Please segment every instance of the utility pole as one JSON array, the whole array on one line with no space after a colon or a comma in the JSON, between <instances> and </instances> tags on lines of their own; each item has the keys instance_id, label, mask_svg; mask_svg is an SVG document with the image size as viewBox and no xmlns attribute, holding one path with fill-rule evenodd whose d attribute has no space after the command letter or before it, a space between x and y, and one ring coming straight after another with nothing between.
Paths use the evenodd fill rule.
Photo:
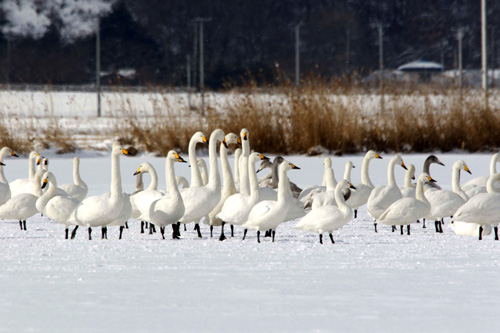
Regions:
<instances>
[{"instance_id":1,"label":"utility pole","mask_svg":"<svg viewBox=\"0 0 500 333\"><path fill-rule=\"evenodd\" d=\"M200 90L202 103L201 114L203 116L205 116L205 107L204 84L204 26L204 22L208 22L211 21L211 18L197 18L192 21L195 23L199 23L199 36L200 62L199 66L200 76Z\"/></svg>"},{"instance_id":2,"label":"utility pole","mask_svg":"<svg viewBox=\"0 0 500 333\"><path fill-rule=\"evenodd\" d=\"M458 61L459 77L459 81L460 95L462 94L463 82L463 70L462 45L462 41L464 34L463 30L461 27L458 31L457 35L458 41Z\"/></svg>"},{"instance_id":3,"label":"utility pole","mask_svg":"<svg viewBox=\"0 0 500 333\"><path fill-rule=\"evenodd\" d=\"M295 85L299 87L300 77L300 27L303 23L304 22L299 22L299 23L295 25Z\"/></svg>"},{"instance_id":4,"label":"utility pole","mask_svg":"<svg viewBox=\"0 0 500 333\"><path fill-rule=\"evenodd\" d=\"M484 96L485 108L486 110L488 107L488 89L487 72L488 68L487 63L487 19L486 0L481 0L481 22L482 24L481 29L482 61L482 87L484 92Z\"/></svg>"},{"instance_id":5,"label":"utility pole","mask_svg":"<svg viewBox=\"0 0 500 333\"><path fill-rule=\"evenodd\" d=\"M100 19L98 16L97 20L96 37L96 81L97 103L97 117L101 117L101 96L100 75L100 23Z\"/></svg>"},{"instance_id":6,"label":"utility pole","mask_svg":"<svg viewBox=\"0 0 500 333\"><path fill-rule=\"evenodd\" d=\"M381 100L380 105L382 115L385 111L385 106L384 85L384 72L383 51L383 29L382 24L379 24L378 27L379 50L379 62L380 80Z\"/></svg>"}]
</instances>

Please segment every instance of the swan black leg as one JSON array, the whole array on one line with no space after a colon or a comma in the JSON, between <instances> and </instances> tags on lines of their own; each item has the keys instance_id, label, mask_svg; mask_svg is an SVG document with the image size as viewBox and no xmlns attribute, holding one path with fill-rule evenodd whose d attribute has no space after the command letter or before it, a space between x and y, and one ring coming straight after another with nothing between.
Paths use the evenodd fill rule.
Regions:
<instances>
[{"instance_id":1,"label":"swan black leg","mask_svg":"<svg viewBox=\"0 0 500 333\"><path fill-rule=\"evenodd\" d=\"M498 227L494 227L495 239L495 240L499 240L498 231Z\"/></svg>"},{"instance_id":2,"label":"swan black leg","mask_svg":"<svg viewBox=\"0 0 500 333\"><path fill-rule=\"evenodd\" d=\"M65 228L65 239L68 239L69 237L69 229L67 228Z\"/></svg>"},{"instance_id":3,"label":"swan black leg","mask_svg":"<svg viewBox=\"0 0 500 333\"><path fill-rule=\"evenodd\" d=\"M165 239L165 235L164 237L165 232L165 228L163 225L161 228L160 226L160 230L162 238L163 239Z\"/></svg>"},{"instance_id":4,"label":"swan black leg","mask_svg":"<svg viewBox=\"0 0 500 333\"><path fill-rule=\"evenodd\" d=\"M210 237L213 238L213 225L210 225Z\"/></svg>"},{"instance_id":5,"label":"swan black leg","mask_svg":"<svg viewBox=\"0 0 500 333\"><path fill-rule=\"evenodd\" d=\"M231 224L230 226L231 232L231 237L234 237L234 225Z\"/></svg>"},{"instance_id":6,"label":"swan black leg","mask_svg":"<svg viewBox=\"0 0 500 333\"><path fill-rule=\"evenodd\" d=\"M89 226L88 230L89 240L92 240L91 234L92 232L92 230Z\"/></svg>"},{"instance_id":7,"label":"swan black leg","mask_svg":"<svg viewBox=\"0 0 500 333\"><path fill-rule=\"evenodd\" d=\"M320 234L319 235L320 244L323 244L323 236L324 235Z\"/></svg>"},{"instance_id":8,"label":"swan black leg","mask_svg":"<svg viewBox=\"0 0 500 333\"><path fill-rule=\"evenodd\" d=\"M400 228L401 235L405 234L404 233L403 229L404 229L403 225L401 225Z\"/></svg>"},{"instance_id":9,"label":"swan black leg","mask_svg":"<svg viewBox=\"0 0 500 333\"><path fill-rule=\"evenodd\" d=\"M28 230L26 228L26 220L23 220L23 223L24 231Z\"/></svg>"},{"instance_id":10,"label":"swan black leg","mask_svg":"<svg viewBox=\"0 0 500 333\"><path fill-rule=\"evenodd\" d=\"M221 236L220 234L219 240L222 241L226 239L226 237L224 233L224 229L225 223L226 222L222 221L221 230Z\"/></svg>"},{"instance_id":11,"label":"swan black leg","mask_svg":"<svg viewBox=\"0 0 500 333\"><path fill-rule=\"evenodd\" d=\"M407 225L407 235L410 235L410 225Z\"/></svg>"},{"instance_id":12,"label":"swan black leg","mask_svg":"<svg viewBox=\"0 0 500 333\"><path fill-rule=\"evenodd\" d=\"M354 209L354 217L356 220L357 216L357 209Z\"/></svg>"},{"instance_id":13,"label":"swan black leg","mask_svg":"<svg viewBox=\"0 0 500 333\"><path fill-rule=\"evenodd\" d=\"M260 242L260 231L257 231L257 240L259 244Z\"/></svg>"},{"instance_id":14,"label":"swan black leg","mask_svg":"<svg viewBox=\"0 0 500 333\"><path fill-rule=\"evenodd\" d=\"M200 231L200 226L197 222L195 225L195 229L197 232L199 238L202 238L201 229Z\"/></svg>"},{"instance_id":15,"label":"swan black leg","mask_svg":"<svg viewBox=\"0 0 500 333\"><path fill-rule=\"evenodd\" d=\"M330 233L329 236L331 240L332 244L335 244L335 241L334 241L332 233Z\"/></svg>"},{"instance_id":16,"label":"swan black leg","mask_svg":"<svg viewBox=\"0 0 500 333\"><path fill-rule=\"evenodd\" d=\"M76 232L79 226L77 225L72 231L71 235L71 239L74 239L76 236Z\"/></svg>"},{"instance_id":17,"label":"swan black leg","mask_svg":"<svg viewBox=\"0 0 500 333\"><path fill-rule=\"evenodd\" d=\"M123 239L122 238L122 234L125 227L124 226L120 226L119 233L119 240Z\"/></svg>"},{"instance_id":18,"label":"swan black leg","mask_svg":"<svg viewBox=\"0 0 500 333\"><path fill-rule=\"evenodd\" d=\"M272 232L272 242L275 242L275 235L276 231L274 230L272 230L271 234Z\"/></svg>"},{"instance_id":19,"label":"swan black leg","mask_svg":"<svg viewBox=\"0 0 500 333\"><path fill-rule=\"evenodd\" d=\"M141 233L143 234L144 233L144 229L145 223L144 221L141 221Z\"/></svg>"},{"instance_id":20,"label":"swan black leg","mask_svg":"<svg viewBox=\"0 0 500 333\"><path fill-rule=\"evenodd\" d=\"M374 222L375 233L378 233L377 228L377 224L378 223Z\"/></svg>"},{"instance_id":21,"label":"swan black leg","mask_svg":"<svg viewBox=\"0 0 500 333\"><path fill-rule=\"evenodd\" d=\"M482 240L482 236L483 228L481 225L479 228L479 240Z\"/></svg>"},{"instance_id":22,"label":"swan black leg","mask_svg":"<svg viewBox=\"0 0 500 333\"><path fill-rule=\"evenodd\" d=\"M247 232L248 232L248 229L244 229L244 232L242 240L245 240Z\"/></svg>"}]
</instances>

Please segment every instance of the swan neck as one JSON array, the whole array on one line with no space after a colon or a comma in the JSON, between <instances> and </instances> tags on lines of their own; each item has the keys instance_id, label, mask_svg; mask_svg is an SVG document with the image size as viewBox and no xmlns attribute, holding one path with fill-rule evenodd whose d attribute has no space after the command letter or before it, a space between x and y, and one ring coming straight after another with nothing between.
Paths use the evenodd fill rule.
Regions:
<instances>
[{"instance_id":1,"label":"swan neck","mask_svg":"<svg viewBox=\"0 0 500 333\"><path fill-rule=\"evenodd\" d=\"M200 171L198 167L198 162L196 152L196 144L197 142L192 138L190 141L188 149L189 158L189 162L191 166L191 186L201 186L203 185Z\"/></svg>"},{"instance_id":2,"label":"swan neck","mask_svg":"<svg viewBox=\"0 0 500 333\"><path fill-rule=\"evenodd\" d=\"M362 184L363 184L373 189L374 187L373 183L372 183L369 175L369 171L370 157L369 159L366 155L365 157L362 164L361 176Z\"/></svg>"}]
</instances>

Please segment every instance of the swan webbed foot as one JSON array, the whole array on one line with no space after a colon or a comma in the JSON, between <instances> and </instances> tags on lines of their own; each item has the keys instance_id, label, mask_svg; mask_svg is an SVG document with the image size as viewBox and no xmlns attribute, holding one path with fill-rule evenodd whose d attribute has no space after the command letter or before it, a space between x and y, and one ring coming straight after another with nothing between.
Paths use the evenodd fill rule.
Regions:
<instances>
[{"instance_id":1,"label":"swan webbed foot","mask_svg":"<svg viewBox=\"0 0 500 333\"><path fill-rule=\"evenodd\" d=\"M332 233L330 233L329 236L331 240L332 244L335 244L335 241L334 241Z\"/></svg>"},{"instance_id":2,"label":"swan webbed foot","mask_svg":"<svg viewBox=\"0 0 500 333\"><path fill-rule=\"evenodd\" d=\"M76 232L79 226L78 225L72 230L71 235L71 239L74 239L76 236Z\"/></svg>"}]
</instances>

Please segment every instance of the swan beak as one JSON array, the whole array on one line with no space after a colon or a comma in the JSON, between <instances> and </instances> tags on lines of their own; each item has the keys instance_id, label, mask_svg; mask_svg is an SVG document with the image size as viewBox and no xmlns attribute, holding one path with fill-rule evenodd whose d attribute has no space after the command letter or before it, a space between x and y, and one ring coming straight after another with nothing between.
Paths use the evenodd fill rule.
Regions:
<instances>
[{"instance_id":1,"label":"swan beak","mask_svg":"<svg viewBox=\"0 0 500 333\"><path fill-rule=\"evenodd\" d=\"M356 188L353 184L349 182L349 188L353 189L357 189Z\"/></svg>"},{"instance_id":2,"label":"swan beak","mask_svg":"<svg viewBox=\"0 0 500 333\"><path fill-rule=\"evenodd\" d=\"M126 149L122 149L122 153L125 155L129 155L129 153Z\"/></svg>"},{"instance_id":3,"label":"swan beak","mask_svg":"<svg viewBox=\"0 0 500 333\"><path fill-rule=\"evenodd\" d=\"M433 182L438 182L429 176L427 177L428 179L428 181Z\"/></svg>"},{"instance_id":4,"label":"swan beak","mask_svg":"<svg viewBox=\"0 0 500 333\"><path fill-rule=\"evenodd\" d=\"M175 158L176 158L178 162L187 163L178 153L175 153Z\"/></svg>"},{"instance_id":5,"label":"swan beak","mask_svg":"<svg viewBox=\"0 0 500 333\"><path fill-rule=\"evenodd\" d=\"M20 157L13 151L11 151L11 156L16 157Z\"/></svg>"},{"instance_id":6,"label":"swan beak","mask_svg":"<svg viewBox=\"0 0 500 333\"><path fill-rule=\"evenodd\" d=\"M406 170L407 170L407 168L403 161L402 160L401 166Z\"/></svg>"},{"instance_id":7,"label":"swan beak","mask_svg":"<svg viewBox=\"0 0 500 333\"><path fill-rule=\"evenodd\" d=\"M43 180L43 182L41 188L42 189L43 189L47 186L48 182L46 178Z\"/></svg>"},{"instance_id":8,"label":"swan beak","mask_svg":"<svg viewBox=\"0 0 500 333\"><path fill-rule=\"evenodd\" d=\"M383 159L382 158L378 153L375 153L375 157L379 159Z\"/></svg>"},{"instance_id":9,"label":"swan beak","mask_svg":"<svg viewBox=\"0 0 500 333\"><path fill-rule=\"evenodd\" d=\"M141 167L139 167L137 171L132 175L135 176L141 173Z\"/></svg>"},{"instance_id":10,"label":"swan beak","mask_svg":"<svg viewBox=\"0 0 500 333\"><path fill-rule=\"evenodd\" d=\"M464 170L470 174L472 174L470 170L466 164Z\"/></svg>"},{"instance_id":11,"label":"swan beak","mask_svg":"<svg viewBox=\"0 0 500 333\"><path fill-rule=\"evenodd\" d=\"M247 133L243 133L243 140L247 141L248 140L247 135Z\"/></svg>"},{"instance_id":12,"label":"swan beak","mask_svg":"<svg viewBox=\"0 0 500 333\"><path fill-rule=\"evenodd\" d=\"M238 136L237 140L237 144L242 145L241 137L240 139Z\"/></svg>"},{"instance_id":13,"label":"swan beak","mask_svg":"<svg viewBox=\"0 0 500 333\"><path fill-rule=\"evenodd\" d=\"M290 164L293 170L294 169L301 169L292 163L290 163Z\"/></svg>"},{"instance_id":14,"label":"swan beak","mask_svg":"<svg viewBox=\"0 0 500 333\"><path fill-rule=\"evenodd\" d=\"M223 139L222 143L227 150L228 147L227 143L224 137L224 141Z\"/></svg>"},{"instance_id":15,"label":"swan beak","mask_svg":"<svg viewBox=\"0 0 500 333\"><path fill-rule=\"evenodd\" d=\"M204 135L202 138L203 143L209 144L208 143L208 141L206 137Z\"/></svg>"}]
</instances>

